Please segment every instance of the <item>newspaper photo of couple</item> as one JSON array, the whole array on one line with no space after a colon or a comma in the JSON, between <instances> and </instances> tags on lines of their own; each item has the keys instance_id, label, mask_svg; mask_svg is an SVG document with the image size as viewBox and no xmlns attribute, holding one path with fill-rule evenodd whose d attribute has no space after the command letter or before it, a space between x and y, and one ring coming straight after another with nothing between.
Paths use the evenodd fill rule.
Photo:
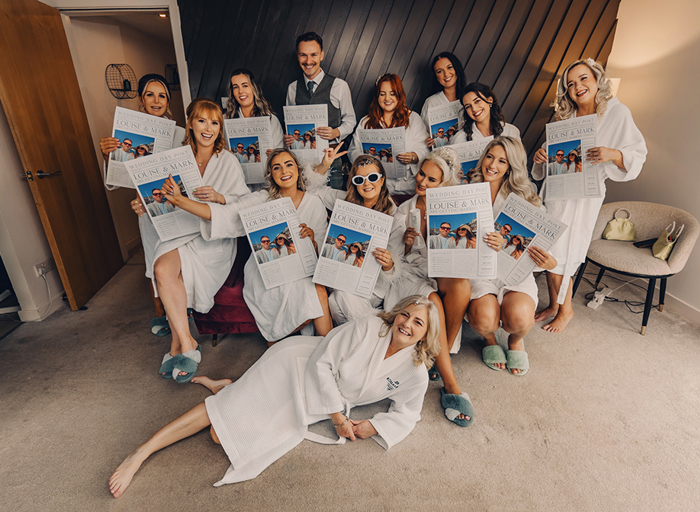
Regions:
<instances>
[{"instance_id":1,"label":"newspaper photo of couple","mask_svg":"<svg viewBox=\"0 0 700 512\"><path fill-rule=\"evenodd\" d=\"M470 184L474 178L476 173L476 169L479 159L478 159L468 161L460 163L460 171L458 171L458 179L460 180L460 184Z\"/></svg>"},{"instance_id":2,"label":"newspaper photo of couple","mask_svg":"<svg viewBox=\"0 0 700 512\"><path fill-rule=\"evenodd\" d=\"M391 163L394 161L393 157L392 144L374 143L362 143L363 154L364 153L378 159L383 163Z\"/></svg>"},{"instance_id":3,"label":"newspaper photo of couple","mask_svg":"<svg viewBox=\"0 0 700 512\"><path fill-rule=\"evenodd\" d=\"M368 235L345 228L331 223L328 233L325 246L321 256L335 261L356 267L361 268L370 243L371 239Z\"/></svg>"},{"instance_id":4,"label":"newspaper photo of couple","mask_svg":"<svg viewBox=\"0 0 700 512\"><path fill-rule=\"evenodd\" d=\"M165 199L161 189L166 179L160 179L145 184L139 185L138 188L143 198L143 203L151 218L174 212L177 208ZM187 197L187 193L180 175L174 175L173 178L178 186L182 195Z\"/></svg>"},{"instance_id":5,"label":"newspaper photo of couple","mask_svg":"<svg viewBox=\"0 0 700 512\"><path fill-rule=\"evenodd\" d=\"M442 147L450 144L452 139L458 130L459 119L456 118L430 125L431 138L432 137L434 141L433 147L436 148Z\"/></svg>"},{"instance_id":6,"label":"newspaper photo of couple","mask_svg":"<svg viewBox=\"0 0 700 512\"><path fill-rule=\"evenodd\" d=\"M121 162L129 161L139 157L150 155L153 151L155 138L119 130L115 130L113 136L119 140L119 147L110 154L110 159Z\"/></svg>"},{"instance_id":7,"label":"newspaper photo of couple","mask_svg":"<svg viewBox=\"0 0 700 512\"><path fill-rule=\"evenodd\" d=\"M256 136L247 137L229 138L229 145L234 155L241 164L260 163L261 159L259 148L259 138Z\"/></svg>"},{"instance_id":8,"label":"newspaper photo of couple","mask_svg":"<svg viewBox=\"0 0 700 512\"><path fill-rule=\"evenodd\" d=\"M570 174L577 172L582 172L582 163L581 156L582 141L578 139L555 144L548 145L548 176Z\"/></svg>"},{"instance_id":9,"label":"newspaper photo of couple","mask_svg":"<svg viewBox=\"0 0 700 512\"><path fill-rule=\"evenodd\" d=\"M528 229L504 213L500 213L495 222L495 231L500 232L504 239L504 243L501 250L506 254L517 260L522 256L529 245L536 235L534 232Z\"/></svg>"},{"instance_id":10,"label":"newspaper photo of couple","mask_svg":"<svg viewBox=\"0 0 700 512\"><path fill-rule=\"evenodd\" d=\"M477 215L475 211L470 213L443 215L435 215L430 217L429 234L429 249L475 249L477 241L476 235L477 231Z\"/></svg>"},{"instance_id":11,"label":"newspaper photo of couple","mask_svg":"<svg viewBox=\"0 0 700 512\"><path fill-rule=\"evenodd\" d=\"M253 248L254 253L258 263L263 264L296 254L296 250L288 223L283 222L278 224L255 231L251 231L249 235Z\"/></svg>"},{"instance_id":12,"label":"newspaper photo of couple","mask_svg":"<svg viewBox=\"0 0 700 512\"><path fill-rule=\"evenodd\" d=\"M304 124L289 124L287 127L287 134L293 136L294 140L288 149L297 150L305 150L316 149L315 123L306 123Z\"/></svg>"}]
</instances>

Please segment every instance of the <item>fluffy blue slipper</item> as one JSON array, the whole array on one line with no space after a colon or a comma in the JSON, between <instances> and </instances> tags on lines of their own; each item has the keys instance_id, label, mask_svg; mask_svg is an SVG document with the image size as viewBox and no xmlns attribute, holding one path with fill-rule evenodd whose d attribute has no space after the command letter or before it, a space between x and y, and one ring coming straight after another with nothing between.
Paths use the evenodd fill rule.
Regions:
<instances>
[{"instance_id":1,"label":"fluffy blue slipper","mask_svg":"<svg viewBox=\"0 0 700 512\"><path fill-rule=\"evenodd\" d=\"M175 356L170 356L169 352L164 355L161 366L159 370L159 374L165 379L173 379L172 374L174 366L179 360L182 354L178 354Z\"/></svg>"},{"instance_id":2,"label":"fluffy blue slipper","mask_svg":"<svg viewBox=\"0 0 700 512\"><path fill-rule=\"evenodd\" d=\"M433 366L428 370L429 378L432 381L440 381L442 380L438 370L435 363Z\"/></svg>"},{"instance_id":3,"label":"fluffy blue slipper","mask_svg":"<svg viewBox=\"0 0 700 512\"><path fill-rule=\"evenodd\" d=\"M178 383L187 383L194 377L198 367L198 365L201 361L202 352L201 345L197 345L197 349L188 351L184 353L180 354L180 359L175 364L172 371L172 378ZM180 372L186 372L186 375L179 375Z\"/></svg>"},{"instance_id":4,"label":"fluffy blue slipper","mask_svg":"<svg viewBox=\"0 0 700 512\"><path fill-rule=\"evenodd\" d=\"M474 412L472 404L469 397L465 392L460 395L450 394L446 392L444 386L441 390L441 404L444 410L445 416L451 421L461 427L468 427L474 420ZM456 417L460 414L462 414L470 417L469 421Z\"/></svg>"},{"instance_id":5,"label":"fluffy blue slipper","mask_svg":"<svg viewBox=\"0 0 700 512\"><path fill-rule=\"evenodd\" d=\"M487 366L493 370L500 371L503 369L494 365L497 363L507 363L506 355L500 345L488 345L483 347L482 352L482 360Z\"/></svg>"},{"instance_id":6,"label":"fluffy blue slipper","mask_svg":"<svg viewBox=\"0 0 700 512\"><path fill-rule=\"evenodd\" d=\"M528 355L525 351L520 351L508 350L507 355L507 360L506 367L509 371L512 369L518 369L522 372L513 375L517 376L524 376L530 369Z\"/></svg>"},{"instance_id":7,"label":"fluffy blue slipper","mask_svg":"<svg viewBox=\"0 0 700 512\"><path fill-rule=\"evenodd\" d=\"M150 322L150 327L152 334L161 337L169 335L171 331L169 327L169 323L166 316L160 317L154 317Z\"/></svg>"}]
</instances>

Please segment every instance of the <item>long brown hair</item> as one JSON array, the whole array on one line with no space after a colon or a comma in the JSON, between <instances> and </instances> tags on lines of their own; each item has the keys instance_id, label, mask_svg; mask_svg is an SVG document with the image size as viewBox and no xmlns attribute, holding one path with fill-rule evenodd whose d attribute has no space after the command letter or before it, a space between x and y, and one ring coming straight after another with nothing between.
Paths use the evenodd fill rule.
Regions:
<instances>
[{"instance_id":1,"label":"long brown hair","mask_svg":"<svg viewBox=\"0 0 700 512\"><path fill-rule=\"evenodd\" d=\"M410 113L406 103L406 95L400 78L394 74L384 74L377 82L375 86L374 97L369 108L368 119L365 128L372 129L391 128L395 127L408 126ZM393 113L391 126L386 126L382 125L383 110L379 105L379 96L381 89L381 85L385 82L389 82L397 96L397 106Z\"/></svg>"},{"instance_id":2,"label":"long brown hair","mask_svg":"<svg viewBox=\"0 0 700 512\"><path fill-rule=\"evenodd\" d=\"M226 147L224 132L223 114L221 109L218 104L206 98L195 98L188 106L186 112L187 116L186 133L183 145L190 145L195 155L197 154L197 147L192 127L193 122L204 114L209 118L219 123L220 129L214 147L214 155L219 153Z\"/></svg>"},{"instance_id":3,"label":"long brown hair","mask_svg":"<svg viewBox=\"0 0 700 512\"><path fill-rule=\"evenodd\" d=\"M372 209L381 213L387 214L391 214L395 206L389 194L386 183L386 173L380 161L377 159L368 155L361 155L354 162L349 173L347 188L347 192L345 200L354 204L360 205L364 205L364 199L359 193L356 186L352 182L352 178L356 175L358 167L363 167L369 165L375 166L384 179L384 181L377 201Z\"/></svg>"}]
</instances>

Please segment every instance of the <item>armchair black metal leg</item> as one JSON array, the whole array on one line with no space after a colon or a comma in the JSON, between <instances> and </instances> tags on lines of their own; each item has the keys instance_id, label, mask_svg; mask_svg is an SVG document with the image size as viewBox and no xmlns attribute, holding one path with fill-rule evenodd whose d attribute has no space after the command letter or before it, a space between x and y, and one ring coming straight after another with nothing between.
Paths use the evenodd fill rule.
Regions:
<instances>
[{"instance_id":1,"label":"armchair black metal leg","mask_svg":"<svg viewBox=\"0 0 700 512\"><path fill-rule=\"evenodd\" d=\"M667 278L662 278L660 283L659 302L659 311L663 313L665 298L666 286L667 282Z\"/></svg>"},{"instance_id":2,"label":"armchair black metal leg","mask_svg":"<svg viewBox=\"0 0 700 512\"><path fill-rule=\"evenodd\" d=\"M579 268L572 290L572 299L574 295L575 296L577 289L584 274L584 272L588 262L588 258L587 260L586 258Z\"/></svg>"},{"instance_id":3,"label":"armchair black metal leg","mask_svg":"<svg viewBox=\"0 0 700 512\"><path fill-rule=\"evenodd\" d=\"M651 309L655 287L656 281L656 277L649 278L649 283L647 291L645 306L643 315L643 319L641 331L641 334L644 335L646 331L647 324Z\"/></svg>"},{"instance_id":4,"label":"armchair black metal leg","mask_svg":"<svg viewBox=\"0 0 700 512\"><path fill-rule=\"evenodd\" d=\"M218 334L213 334L212 337L212 347L216 347L218 342Z\"/></svg>"},{"instance_id":5,"label":"armchair black metal leg","mask_svg":"<svg viewBox=\"0 0 700 512\"><path fill-rule=\"evenodd\" d=\"M605 268L601 268L596 279L594 288L597 290L598 288L598 286L605 272Z\"/></svg>"}]
</instances>

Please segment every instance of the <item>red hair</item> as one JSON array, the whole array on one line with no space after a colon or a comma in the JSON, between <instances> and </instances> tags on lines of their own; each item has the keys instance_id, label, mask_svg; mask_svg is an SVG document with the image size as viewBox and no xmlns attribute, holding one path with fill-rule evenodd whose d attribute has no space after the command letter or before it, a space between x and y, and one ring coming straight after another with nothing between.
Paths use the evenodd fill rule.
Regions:
<instances>
[{"instance_id":1,"label":"red hair","mask_svg":"<svg viewBox=\"0 0 700 512\"><path fill-rule=\"evenodd\" d=\"M394 74L385 74L376 82L374 97L369 107L368 119L365 128L372 129L391 128L405 126L409 126L409 110L405 103L406 99L406 95L400 78ZM393 113L391 126L382 126L381 120L383 116L383 110L379 105L378 99L380 94L381 86L383 82L389 82L393 90L396 94L398 104Z\"/></svg>"}]
</instances>

